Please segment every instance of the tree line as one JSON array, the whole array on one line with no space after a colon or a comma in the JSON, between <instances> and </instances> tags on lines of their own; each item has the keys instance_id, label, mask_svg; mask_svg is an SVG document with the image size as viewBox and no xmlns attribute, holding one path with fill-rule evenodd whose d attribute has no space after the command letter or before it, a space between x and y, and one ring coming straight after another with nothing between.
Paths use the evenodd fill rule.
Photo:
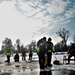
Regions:
<instances>
[{"instance_id":1,"label":"tree line","mask_svg":"<svg viewBox=\"0 0 75 75\"><path fill-rule=\"evenodd\" d=\"M10 50L15 53L16 52L20 53L21 52L24 50L27 52L29 52L31 50L35 51L36 43L36 41L31 41L31 43L26 45L25 47L23 43L22 45L20 39L17 39L14 45L13 46L12 40L6 37L5 38L2 42L2 44L0 53L2 53L9 49Z\"/></svg>"},{"instance_id":2,"label":"tree line","mask_svg":"<svg viewBox=\"0 0 75 75\"><path fill-rule=\"evenodd\" d=\"M0 50L1 53L7 51L5 50L9 49L13 52L17 52L15 51L22 52L20 51L25 50L27 52L31 50L33 51L37 51L35 50L36 46L36 41L32 40L30 44L27 44L25 47L23 43L22 45L20 39L17 39L14 45L12 44L12 40L6 37L5 38L2 42L1 51ZM65 28L60 28L56 33L60 38L61 36L62 41L56 43L55 46L55 50L59 52L67 51L69 46L67 44L68 39L71 35L70 31ZM73 43L75 43L75 35L73 35Z\"/></svg>"}]
</instances>

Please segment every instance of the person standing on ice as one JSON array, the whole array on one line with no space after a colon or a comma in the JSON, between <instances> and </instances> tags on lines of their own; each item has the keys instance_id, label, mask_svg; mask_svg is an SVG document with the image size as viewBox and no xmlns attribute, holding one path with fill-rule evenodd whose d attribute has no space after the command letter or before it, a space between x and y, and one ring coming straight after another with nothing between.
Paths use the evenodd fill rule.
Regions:
<instances>
[{"instance_id":1,"label":"person standing on ice","mask_svg":"<svg viewBox=\"0 0 75 75\"><path fill-rule=\"evenodd\" d=\"M46 47L46 37L44 37L38 41L37 44L37 48L36 48L38 55L39 59L39 63L40 69L44 69L45 65L44 67L45 63L45 59Z\"/></svg>"},{"instance_id":2,"label":"person standing on ice","mask_svg":"<svg viewBox=\"0 0 75 75\"><path fill-rule=\"evenodd\" d=\"M68 63L67 64L70 64L70 59L71 57L74 56L74 59L75 59L75 44L73 42L70 48L68 49L68 53L67 53L68 54ZM75 61L75 60L74 60Z\"/></svg>"},{"instance_id":3,"label":"person standing on ice","mask_svg":"<svg viewBox=\"0 0 75 75\"><path fill-rule=\"evenodd\" d=\"M52 52L56 52L55 51L52 41L51 43L52 40L49 36L47 43L47 66L50 67L52 66L51 62L52 56Z\"/></svg>"},{"instance_id":4,"label":"person standing on ice","mask_svg":"<svg viewBox=\"0 0 75 75\"><path fill-rule=\"evenodd\" d=\"M7 58L8 59L4 62L6 62L10 63L10 57L12 53L9 49L7 50L6 50L5 54Z\"/></svg>"},{"instance_id":5,"label":"person standing on ice","mask_svg":"<svg viewBox=\"0 0 75 75\"><path fill-rule=\"evenodd\" d=\"M22 60L26 60L26 52L23 48L22 53Z\"/></svg>"},{"instance_id":6,"label":"person standing on ice","mask_svg":"<svg viewBox=\"0 0 75 75\"><path fill-rule=\"evenodd\" d=\"M31 49L29 53L29 57L30 63L32 61L33 51Z\"/></svg>"}]
</instances>

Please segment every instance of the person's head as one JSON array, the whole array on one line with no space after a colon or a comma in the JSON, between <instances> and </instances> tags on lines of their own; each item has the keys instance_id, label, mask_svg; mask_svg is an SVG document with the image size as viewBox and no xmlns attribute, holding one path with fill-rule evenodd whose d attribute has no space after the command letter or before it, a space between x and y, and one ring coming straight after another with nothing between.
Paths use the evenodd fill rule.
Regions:
<instances>
[{"instance_id":1,"label":"person's head","mask_svg":"<svg viewBox=\"0 0 75 75\"><path fill-rule=\"evenodd\" d=\"M46 41L46 37L43 37L43 40Z\"/></svg>"},{"instance_id":2,"label":"person's head","mask_svg":"<svg viewBox=\"0 0 75 75\"><path fill-rule=\"evenodd\" d=\"M49 36L48 41L52 41L52 40Z\"/></svg>"}]
</instances>

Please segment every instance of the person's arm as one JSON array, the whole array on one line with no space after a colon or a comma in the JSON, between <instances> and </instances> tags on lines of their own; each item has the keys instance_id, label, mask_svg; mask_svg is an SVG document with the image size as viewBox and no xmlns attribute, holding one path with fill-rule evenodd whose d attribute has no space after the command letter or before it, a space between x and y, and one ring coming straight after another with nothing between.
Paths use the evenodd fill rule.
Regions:
<instances>
[{"instance_id":1,"label":"person's arm","mask_svg":"<svg viewBox=\"0 0 75 75\"><path fill-rule=\"evenodd\" d=\"M55 49L54 46L52 47L53 53L55 53Z\"/></svg>"},{"instance_id":2,"label":"person's arm","mask_svg":"<svg viewBox=\"0 0 75 75\"><path fill-rule=\"evenodd\" d=\"M55 53L55 48L52 42L52 52Z\"/></svg>"}]
</instances>

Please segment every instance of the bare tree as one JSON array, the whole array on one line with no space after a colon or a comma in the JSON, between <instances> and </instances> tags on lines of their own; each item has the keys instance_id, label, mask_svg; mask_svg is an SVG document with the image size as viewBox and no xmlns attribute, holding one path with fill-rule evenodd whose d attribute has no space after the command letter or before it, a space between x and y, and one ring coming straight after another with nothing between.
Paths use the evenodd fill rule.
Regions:
<instances>
[{"instance_id":1,"label":"bare tree","mask_svg":"<svg viewBox=\"0 0 75 75\"><path fill-rule=\"evenodd\" d=\"M66 44L68 39L70 35L70 34L69 30L66 30L66 28L61 29L61 28L55 33L62 38L63 44L65 46L67 46L67 44Z\"/></svg>"}]
</instances>

